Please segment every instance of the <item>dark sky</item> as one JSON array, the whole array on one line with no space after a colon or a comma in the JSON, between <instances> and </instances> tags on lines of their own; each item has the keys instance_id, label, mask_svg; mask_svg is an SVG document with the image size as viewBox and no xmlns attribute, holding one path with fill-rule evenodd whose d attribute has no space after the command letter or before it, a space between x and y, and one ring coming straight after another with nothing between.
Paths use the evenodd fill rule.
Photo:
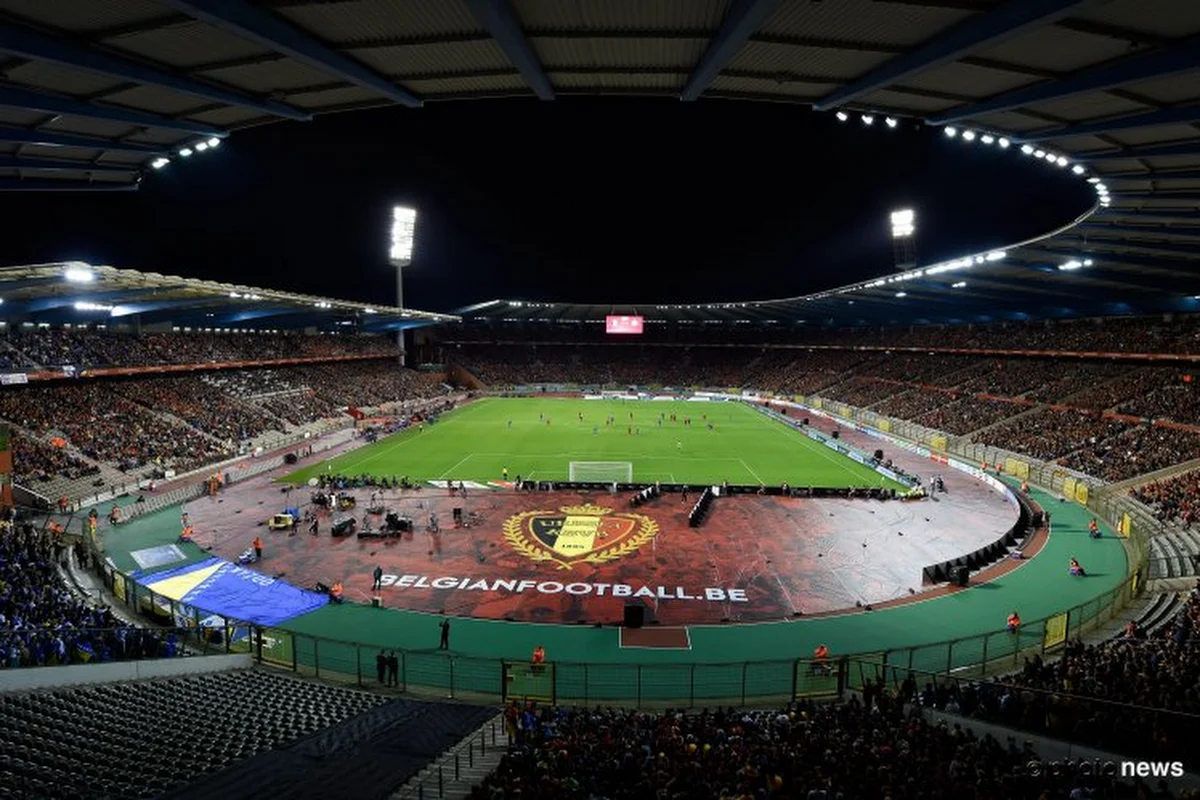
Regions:
<instances>
[{"instance_id":1,"label":"dark sky","mask_svg":"<svg viewBox=\"0 0 1200 800\"><path fill-rule=\"evenodd\" d=\"M678 301L757 299L806 293L890 272L892 256L886 215L907 204L917 209L919 249L922 263L1004 244L1061 225L1088 206L1087 184L1016 153L953 140L910 122L896 130L845 122L795 106L742 102L572 98L554 101L486 100L324 116L309 124L286 122L234 133L222 147L147 176L140 192L127 194L0 194L0 263L15 264L71 259L384 303L394 300L394 276L386 261L390 208L396 202L416 204L420 212L414 265L406 273L406 299L412 307L446 311L481 300Z\"/></svg>"}]
</instances>

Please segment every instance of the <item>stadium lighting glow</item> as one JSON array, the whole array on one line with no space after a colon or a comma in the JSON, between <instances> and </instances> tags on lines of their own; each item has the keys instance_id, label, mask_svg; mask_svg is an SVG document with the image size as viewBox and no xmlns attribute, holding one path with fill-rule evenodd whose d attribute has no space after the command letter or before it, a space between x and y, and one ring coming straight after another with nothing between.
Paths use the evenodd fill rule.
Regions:
<instances>
[{"instance_id":1,"label":"stadium lighting glow","mask_svg":"<svg viewBox=\"0 0 1200 800\"><path fill-rule=\"evenodd\" d=\"M1066 167L1069 162L1067 158L1063 156L1059 156L1056 161L1057 166L1062 167Z\"/></svg>"},{"instance_id":2,"label":"stadium lighting glow","mask_svg":"<svg viewBox=\"0 0 1200 800\"><path fill-rule=\"evenodd\" d=\"M1081 165L1076 164L1072 168L1072 172L1077 175L1083 174L1085 170Z\"/></svg>"},{"instance_id":3,"label":"stadium lighting glow","mask_svg":"<svg viewBox=\"0 0 1200 800\"><path fill-rule=\"evenodd\" d=\"M210 148L214 148L218 147L221 143L221 138L213 137L209 139L208 138L207 143Z\"/></svg>"},{"instance_id":4,"label":"stadium lighting glow","mask_svg":"<svg viewBox=\"0 0 1200 800\"><path fill-rule=\"evenodd\" d=\"M207 150L209 146L205 140L194 145L194 149L198 152L202 152Z\"/></svg>"},{"instance_id":5,"label":"stadium lighting glow","mask_svg":"<svg viewBox=\"0 0 1200 800\"><path fill-rule=\"evenodd\" d=\"M191 149L185 147L178 152L181 157L189 157L194 153Z\"/></svg>"},{"instance_id":6,"label":"stadium lighting glow","mask_svg":"<svg viewBox=\"0 0 1200 800\"><path fill-rule=\"evenodd\" d=\"M1027 144L1021 146L1021 151L1023 155L1029 155L1034 153L1034 148Z\"/></svg>"},{"instance_id":7,"label":"stadium lighting glow","mask_svg":"<svg viewBox=\"0 0 1200 800\"><path fill-rule=\"evenodd\" d=\"M1010 140L1004 137L1000 137L997 142L998 146L1003 149L1007 149L1011 144Z\"/></svg>"},{"instance_id":8,"label":"stadium lighting glow","mask_svg":"<svg viewBox=\"0 0 1200 800\"><path fill-rule=\"evenodd\" d=\"M989 134L985 134L981 136L981 142L988 145L993 144L995 140L995 137Z\"/></svg>"},{"instance_id":9,"label":"stadium lighting glow","mask_svg":"<svg viewBox=\"0 0 1200 800\"><path fill-rule=\"evenodd\" d=\"M963 288L967 285L966 281L960 281L952 284L952 288Z\"/></svg>"},{"instance_id":10,"label":"stadium lighting glow","mask_svg":"<svg viewBox=\"0 0 1200 800\"><path fill-rule=\"evenodd\" d=\"M911 209L901 209L891 213L890 218L893 238L899 238L910 237L915 234L915 212Z\"/></svg>"},{"instance_id":11,"label":"stadium lighting glow","mask_svg":"<svg viewBox=\"0 0 1200 800\"><path fill-rule=\"evenodd\" d=\"M1090 259L1085 259L1083 262L1083 266L1088 267L1092 266L1094 262Z\"/></svg>"},{"instance_id":12,"label":"stadium lighting glow","mask_svg":"<svg viewBox=\"0 0 1200 800\"><path fill-rule=\"evenodd\" d=\"M841 122L847 121L849 117L845 112L839 111L836 114L836 118Z\"/></svg>"},{"instance_id":13,"label":"stadium lighting glow","mask_svg":"<svg viewBox=\"0 0 1200 800\"><path fill-rule=\"evenodd\" d=\"M1097 182L1095 185L1096 191L1100 193L1107 193L1108 189L1104 183Z\"/></svg>"},{"instance_id":14,"label":"stadium lighting glow","mask_svg":"<svg viewBox=\"0 0 1200 800\"><path fill-rule=\"evenodd\" d=\"M415 235L415 229L417 214L415 209L396 205L393 209L393 222L391 230L391 242L389 256L392 263L399 266L411 264Z\"/></svg>"},{"instance_id":15,"label":"stadium lighting glow","mask_svg":"<svg viewBox=\"0 0 1200 800\"><path fill-rule=\"evenodd\" d=\"M160 157L151 162L151 167L156 170L160 169L169 164L169 159L162 157Z\"/></svg>"},{"instance_id":16,"label":"stadium lighting glow","mask_svg":"<svg viewBox=\"0 0 1200 800\"><path fill-rule=\"evenodd\" d=\"M1006 251L993 251L986 254L985 259L986 261L991 262L1002 260L1007 256Z\"/></svg>"},{"instance_id":17,"label":"stadium lighting glow","mask_svg":"<svg viewBox=\"0 0 1200 800\"><path fill-rule=\"evenodd\" d=\"M973 141L976 137L975 132L970 130L965 130L962 134L962 140L969 142Z\"/></svg>"},{"instance_id":18,"label":"stadium lighting glow","mask_svg":"<svg viewBox=\"0 0 1200 800\"><path fill-rule=\"evenodd\" d=\"M114 306L105 304L85 301L79 301L74 303L75 310L80 311L111 311Z\"/></svg>"},{"instance_id":19,"label":"stadium lighting glow","mask_svg":"<svg viewBox=\"0 0 1200 800\"><path fill-rule=\"evenodd\" d=\"M885 118L885 123L888 128L893 128L897 127L898 123L897 119L890 117Z\"/></svg>"},{"instance_id":20,"label":"stadium lighting glow","mask_svg":"<svg viewBox=\"0 0 1200 800\"><path fill-rule=\"evenodd\" d=\"M873 124L874 120L874 116L870 115L862 115L861 118L863 124L869 126Z\"/></svg>"},{"instance_id":21,"label":"stadium lighting glow","mask_svg":"<svg viewBox=\"0 0 1200 800\"><path fill-rule=\"evenodd\" d=\"M1034 150L1034 156L1040 159L1045 157L1046 153L1042 150Z\"/></svg>"},{"instance_id":22,"label":"stadium lighting glow","mask_svg":"<svg viewBox=\"0 0 1200 800\"><path fill-rule=\"evenodd\" d=\"M1092 184L1096 184L1100 183L1100 178L1093 176L1087 179L1088 182Z\"/></svg>"},{"instance_id":23,"label":"stadium lighting glow","mask_svg":"<svg viewBox=\"0 0 1200 800\"><path fill-rule=\"evenodd\" d=\"M905 292L901 291L895 293L895 297L899 298L903 298L907 296Z\"/></svg>"},{"instance_id":24,"label":"stadium lighting glow","mask_svg":"<svg viewBox=\"0 0 1200 800\"><path fill-rule=\"evenodd\" d=\"M944 127L944 132L947 137L952 138L956 137L958 132L957 129L951 126Z\"/></svg>"},{"instance_id":25,"label":"stadium lighting glow","mask_svg":"<svg viewBox=\"0 0 1200 800\"><path fill-rule=\"evenodd\" d=\"M1082 262L1073 259L1059 266L1059 270L1068 271L1078 270L1084 266Z\"/></svg>"},{"instance_id":26,"label":"stadium lighting glow","mask_svg":"<svg viewBox=\"0 0 1200 800\"><path fill-rule=\"evenodd\" d=\"M95 277L93 273L86 264L78 263L67 268L64 274L66 281L87 283L93 281Z\"/></svg>"}]
</instances>

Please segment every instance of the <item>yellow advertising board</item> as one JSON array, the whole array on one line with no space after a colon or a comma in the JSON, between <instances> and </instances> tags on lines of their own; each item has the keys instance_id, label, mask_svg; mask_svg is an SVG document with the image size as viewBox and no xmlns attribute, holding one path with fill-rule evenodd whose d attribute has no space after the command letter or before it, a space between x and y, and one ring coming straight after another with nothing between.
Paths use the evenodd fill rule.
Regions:
<instances>
[{"instance_id":1,"label":"yellow advertising board","mask_svg":"<svg viewBox=\"0 0 1200 800\"><path fill-rule=\"evenodd\" d=\"M888 419L880 418L877 422L877 426L880 431L887 432L891 432L891 421Z\"/></svg>"},{"instance_id":2,"label":"yellow advertising board","mask_svg":"<svg viewBox=\"0 0 1200 800\"><path fill-rule=\"evenodd\" d=\"M1013 476L1022 480L1026 480L1029 475L1029 467L1028 463L1014 458L1005 458L1005 472Z\"/></svg>"},{"instance_id":3,"label":"yellow advertising board","mask_svg":"<svg viewBox=\"0 0 1200 800\"><path fill-rule=\"evenodd\" d=\"M1118 523L1117 528L1118 535L1122 538L1129 538L1131 534L1132 521L1130 515L1127 513L1123 513L1121 518Z\"/></svg>"},{"instance_id":4,"label":"yellow advertising board","mask_svg":"<svg viewBox=\"0 0 1200 800\"><path fill-rule=\"evenodd\" d=\"M823 399L818 397L812 399L811 404L812 408L817 409L823 409Z\"/></svg>"},{"instance_id":5,"label":"yellow advertising board","mask_svg":"<svg viewBox=\"0 0 1200 800\"><path fill-rule=\"evenodd\" d=\"M801 404L805 402L805 395L794 395L794 402Z\"/></svg>"},{"instance_id":6,"label":"yellow advertising board","mask_svg":"<svg viewBox=\"0 0 1200 800\"><path fill-rule=\"evenodd\" d=\"M1050 648L1062 643L1066 640L1067 627L1067 613L1062 613L1047 619L1045 623L1044 644L1044 648Z\"/></svg>"},{"instance_id":7,"label":"yellow advertising board","mask_svg":"<svg viewBox=\"0 0 1200 800\"><path fill-rule=\"evenodd\" d=\"M1065 498L1075 498L1076 483L1076 479L1072 477L1067 477L1063 479L1062 493Z\"/></svg>"},{"instance_id":8,"label":"yellow advertising board","mask_svg":"<svg viewBox=\"0 0 1200 800\"><path fill-rule=\"evenodd\" d=\"M1077 482L1076 487L1076 492L1075 497L1078 503L1082 505L1086 505L1089 498L1089 489L1087 484L1082 482Z\"/></svg>"},{"instance_id":9,"label":"yellow advertising board","mask_svg":"<svg viewBox=\"0 0 1200 800\"><path fill-rule=\"evenodd\" d=\"M930 441L930 445L932 449L944 452L947 448L947 440L945 436L940 434L938 435L931 436Z\"/></svg>"}]
</instances>

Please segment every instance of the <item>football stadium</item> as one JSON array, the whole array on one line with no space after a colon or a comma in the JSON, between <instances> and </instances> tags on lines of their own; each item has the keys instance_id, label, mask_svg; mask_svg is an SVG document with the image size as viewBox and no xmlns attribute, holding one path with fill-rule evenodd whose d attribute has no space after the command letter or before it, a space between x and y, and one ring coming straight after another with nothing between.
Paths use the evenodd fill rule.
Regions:
<instances>
[{"instance_id":1,"label":"football stadium","mask_svg":"<svg viewBox=\"0 0 1200 800\"><path fill-rule=\"evenodd\" d=\"M1200 3L1181 0L0 0L0 657L0 798L682 798L686 799L1200 798L1200 761L1188 743L1200 706L1200 112Z\"/></svg>"}]
</instances>

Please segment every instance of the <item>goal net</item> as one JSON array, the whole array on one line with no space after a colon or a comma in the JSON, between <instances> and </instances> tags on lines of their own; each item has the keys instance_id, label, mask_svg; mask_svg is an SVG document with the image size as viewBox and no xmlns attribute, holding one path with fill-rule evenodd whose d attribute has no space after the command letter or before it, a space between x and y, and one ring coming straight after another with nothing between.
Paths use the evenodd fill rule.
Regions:
<instances>
[{"instance_id":1,"label":"goal net","mask_svg":"<svg viewBox=\"0 0 1200 800\"><path fill-rule=\"evenodd\" d=\"M571 461L569 465L569 478L570 482L620 483L631 483L633 478L633 467L631 462Z\"/></svg>"}]
</instances>

